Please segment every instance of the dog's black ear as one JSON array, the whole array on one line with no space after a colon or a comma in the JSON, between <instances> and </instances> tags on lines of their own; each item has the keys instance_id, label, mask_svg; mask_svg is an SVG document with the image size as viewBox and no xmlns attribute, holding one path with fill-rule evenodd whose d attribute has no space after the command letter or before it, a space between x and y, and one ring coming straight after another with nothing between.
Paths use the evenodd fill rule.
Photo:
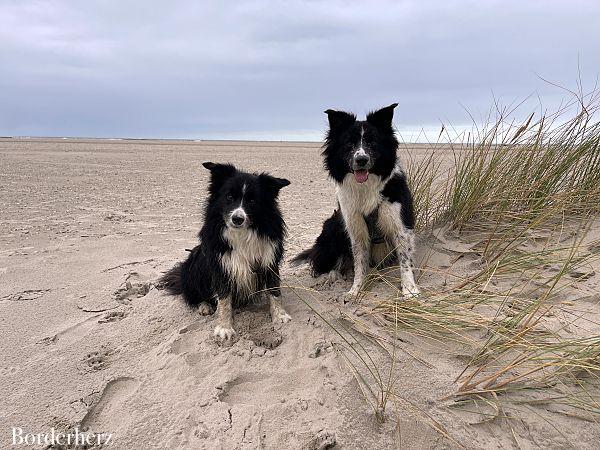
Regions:
<instances>
[{"instance_id":1,"label":"dog's black ear","mask_svg":"<svg viewBox=\"0 0 600 450\"><path fill-rule=\"evenodd\" d=\"M352 125L356 120L356 116L351 113L329 109L324 112L328 115L329 126L332 131L339 131L344 129Z\"/></svg>"},{"instance_id":2,"label":"dog's black ear","mask_svg":"<svg viewBox=\"0 0 600 450\"><path fill-rule=\"evenodd\" d=\"M272 193L276 196L281 188L289 185L290 181L286 179L274 177L266 173L259 174L259 180L262 186Z\"/></svg>"},{"instance_id":3,"label":"dog's black ear","mask_svg":"<svg viewBox=\"0 0 600 450\"><path fill-rule=\"evenodd\" d=\"M394 108L399 105L396 103L392 104L376 111L370 112L367 116L367 121L373 125L377 127L387 129L392 127L392 123Z\"/></svg>"},{"instance_id":4,"label":"dog's black ear","mask_svg":"<svg viewBox=\"0 0 600 450\"><path fill-rule=\"evenodd\" d=\"M209 185L208 190L211 196L217 196L221 188L227 179L236 173L237 169L233 165L229 164L224 164L208 162L204 162L203 166L208 169L211 173L210 181Z\"/></svg>"},{"instance_id":5,"label":"dog's black ear","mask_svg":"<svg viewBox=\"0 0 600 450\"><path fill-rule=\"evenodd\" d=\"M228 177L232 175L236 172L236 168L230 164L224 164L209 162L203 162L203 166L211 172L212 177L224 178Z\"/></svg>"}]
</instances>

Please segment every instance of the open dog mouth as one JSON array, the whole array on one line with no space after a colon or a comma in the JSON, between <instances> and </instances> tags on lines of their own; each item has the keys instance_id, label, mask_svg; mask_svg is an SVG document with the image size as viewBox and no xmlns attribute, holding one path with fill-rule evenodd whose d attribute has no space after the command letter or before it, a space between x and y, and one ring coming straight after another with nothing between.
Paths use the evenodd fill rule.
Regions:
<instances>
[{"instance_id":1,"label":"open dog mouth","mask_svg":"<svg viewBox=\"0 0 600 450\"><path fill-rule=\"evenodd\" d=\"M358 183L363 183L367 181L369 175L369 171L366 169L358 169L353 171L355 179Z\"/></svg>"}]
</instances>

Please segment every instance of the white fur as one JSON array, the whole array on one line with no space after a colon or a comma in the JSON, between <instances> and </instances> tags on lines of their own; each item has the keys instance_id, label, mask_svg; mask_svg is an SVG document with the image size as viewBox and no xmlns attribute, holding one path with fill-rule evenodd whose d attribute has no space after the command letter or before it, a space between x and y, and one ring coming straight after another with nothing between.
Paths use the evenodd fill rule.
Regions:
<instances>
[{"instance_id":1,"label":"white fur","mask_svg":"<svg viewBox=\"0 0 600 450\"><path fill-rule=\"evenodd\" d=\"M354 263L354 282L348 294L357 295L369 269L370 253L370 239L367 225L363 217L374 211L382 201L381 193L387 180L382 180L379 176L371 174L364 183L357 183L353 174L349 173L344 179L342 183L337 185L336 193L346 228L350 237Z\"/></svg>"},{"instance_id":2,"label":"white fur","mask_svg":"<svg viewBox=\"0 0 600 450\"><path fill-rule=\"evenodd\" d=\"M274 263L276 251L276 243L258 236L254 230L246 228L234 229L226 227L223 233L223 237L229 244L233 250L222 255L220 261L223 268L236 282L239 289L244 290L249 293L253 293L256 289L256 276L253 270L256 266L268 267Z\"/></svg>"},{"instance_id":3,"label":"white fur","mask_svg":"<svg viewBox=\"0 0 600 450\"><path fill-rule=\"evenodd\" d=\"M288 322L293 318L284 310L281 299L278 297L272 296L269 296L270 304L270 311L272 322L277 323L286 323Z\"/></svg>"},{"instance_id":4,"label":"white fur","mask_svg":"<svg viewBox=\"0 0 600 450\"><path fill-rule=\"evenodd\" d=\"M410 258L414 247L412 231L405 228L401 218L401 205L397 203L390 203L384 200L381 194L389 178L384 179L371 173L365 183L357 183L351 172L336 187L336 194L347 231L351 241L351 245L354 262L354 279L353 284L348 294L352 296L357 295L369 269L369 263L371 259L371 244L367 225L364 218L379 208L378 226L397 251L401 272L402 288L405 295L419 295L419 290L414 280ZM402 173L401 168L397 166L391 176L395 173Z\"/></svg>"},{"instance_id":5,"label":"white fur","mask_svg":"<svg viewBox=\"0 0 600 450\"><path fill-rule=\"evenodd\" d=\"M240 203L240 206L232 211L229 216L227 220L228 224L228 226L235 227L233 220L234 215L242 217L244 221L247 221L247 215L245 211L242 206L242 203ZM243 228L247 228L247 224L248 223L244 224Z\"/></svg>"},{"instance_id":6,"label":"white fur","mask_svg":"<svg viewBox=\"0 0 600 450\"><path fill-rule=\"evenodd\" d=\"M219 298L217 305L217 316L218 323L213 333L215 337L219 338L222 340L228 340L233 338L236 333L233 327L233 314L231 301L230 297Z\"/></svg>"},{"instance_id":7,"label":"white fur","mask_svg":"<svg viewBox=\"0 0 600 450\"><path fill-rule=\"evenodd\" d=\"M254 271L255 267L269 267L274 263L276 254L276 243L267 239L258 236L254 230L247 228L232 228L226 227L222 235L224 240L228 242L232 249L221 256L220 262L224 270L235 280L237 289L250 294L256 292L256 275ZM218 323L214 331L214 335L221 340L228 340L233 338L236 333L233 327L233 313L230 297L219 298L217 303ZM271 313L274 321L286 322L292 319L285 311L277 299L271 298Z\"/></svg>"},{"instance_id":8,"label":"white fur","mask_svg":"<svg viewBox=\"0 0 600 450\"><path fill-rule=\"evenodd\" d=\"M354 212L367 215L375 210L382 200L381 192L389 178L383 179L377 175L369 174L368 180L363 183L358 183L355 179L353 173L348 173L341 184L337 184L336 189L336 195L341 207L349 212Z\"/></svg>"},{"instance_id":9,"label":"white fur","mask_svg":"<svg viewBox=\"0 0 600 450\"><path fill-rule=\"evenodd\" d=\"M360 144L358 150L353 154L354 158L356 158L358 156L367 156L367 154L364 149L363 144L364 131L364 127L361 126L361 137Z\"/></svg>"}]
</instances>

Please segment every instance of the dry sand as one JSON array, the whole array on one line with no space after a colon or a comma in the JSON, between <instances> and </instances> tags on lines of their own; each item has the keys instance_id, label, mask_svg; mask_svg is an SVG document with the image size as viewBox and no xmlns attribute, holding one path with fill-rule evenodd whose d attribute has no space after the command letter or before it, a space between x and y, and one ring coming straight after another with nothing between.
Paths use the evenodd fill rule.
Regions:
<instances>
[{"instance_id":1,"label":"dry sand","mask_svg":"<svg viewBox=\"0 0 600 450\"><path fill-rule=\"evenodd\" d=\"M405 336L399 347L396 388L403 402L389 402L385 422L379 423L361 393L356 380L342 358L331 346L341 339L289 289L284 289L283 300L294 321L272 329L265 303L238 312L234 318L240 337L233 345L220 345L211 338L215 318L199 316L153 286L158 277L195 244L208 175L201 165L203 161L230 161L248 170L265 171L290 179L292 184L281 192L281 206L290 231L285 254L289 257L310 244L334 206L334 191L322 168L318 143L293 143L119 141L38 139L0 139L0 448L10 447L13 426L35 433L79 427L114 434L112 448L314 448L447 448L457 447L435 428L444 428L451 438L468 448L531 448L539 446L593 448L600 438L597 424L554 413L552 423L543 418L515 419L512 430L501 423L479 421L439 400L456 390L454 379L464 366L464 356ZM291 269L285 263L281 274L285 284L314 287L323 294L319 303L297 290L320 311L353 316L361 309L341 302L341 294L349 288L350 281L312 280L306 268ZM380 347L364 341L375 360L385 367L388 359ZM581 291L596 292L600 285L598 274L585 280ZM455 259L449 243L437 255L439 264ZM420 281L426 286L444 282L431 274ZM597 299L584 304L593 316L598 314ZM476 259L465 258L461 261L466 272ZM375 292L386 293L380 285Z\"/></svg>"}]
</instances>

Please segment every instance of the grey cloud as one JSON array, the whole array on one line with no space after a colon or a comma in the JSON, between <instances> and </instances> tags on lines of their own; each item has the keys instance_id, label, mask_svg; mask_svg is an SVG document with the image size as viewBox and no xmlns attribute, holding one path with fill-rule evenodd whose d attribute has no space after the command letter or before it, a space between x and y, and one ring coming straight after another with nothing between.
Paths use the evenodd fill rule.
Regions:
<instances>
[{"instance_id":1,"label":"grey cloud","mask_svg":"<svg viewBox=\"0 0 600 450\"><path fill-rule=\"evenodd\" d=\"M202 1L158 2L154 1L112 2L90 1L10 2L0 5L0 51L4 58L0 71L0 135L70 135L204 138L257 137L289 138L303 136L319 139L325 121L322 111L328 107L352 109L361 114L374 107L399 101L396 123L401 128L435 127L441 120L461 125L469 120L462 106L484 115L494 96L508 103L537 92L549 108L559 103L564 93L539 80L538 74L571 87L576 82L578 57L588 86L595 80L600 60L596 47L600 37L596 22L600 8L598 2L533 2L404 1L400 2L308 1L259 1L237 2Z\"/></svg>"}]
</instances>

